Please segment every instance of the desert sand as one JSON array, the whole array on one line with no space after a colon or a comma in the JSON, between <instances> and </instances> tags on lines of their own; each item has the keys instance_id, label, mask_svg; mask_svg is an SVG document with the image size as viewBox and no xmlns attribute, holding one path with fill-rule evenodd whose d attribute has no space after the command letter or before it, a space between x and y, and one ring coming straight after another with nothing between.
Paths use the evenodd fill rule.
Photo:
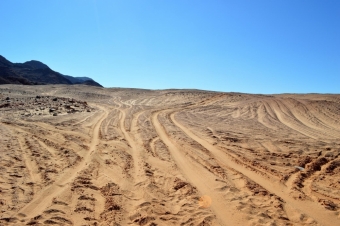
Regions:
<instances>
[{"instance_id":1,"label":"desert sand","mask_svg":"<svg viewBox=\"0 0 340 226\"><path fill-rule=\"evenodd\" d=\"M213 92L196 90L150 90L59 85L33 86L1 85L0 93L0 225L201 225L340 225L340 95L320 94L297 94L263 95Z\"/></svg>"}]
</instances>

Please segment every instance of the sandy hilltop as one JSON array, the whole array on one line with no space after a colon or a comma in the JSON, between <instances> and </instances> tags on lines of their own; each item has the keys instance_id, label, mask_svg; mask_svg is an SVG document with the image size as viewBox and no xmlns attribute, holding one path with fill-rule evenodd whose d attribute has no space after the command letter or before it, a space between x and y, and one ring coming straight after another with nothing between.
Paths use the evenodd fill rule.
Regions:
<instances>
[{"instance_id":1,"label":"sandy hilltop","mask_svg":"<svg viewBox=\"0 0 340 226\"><path fill-rule=\"evenodd\" d=\"M0 93L0 225L189 225L340 225L340 95L314 94L301 94L263 95L213 92L196 90L150 90L94 87L81 85L41 85L35 86L1 85Z\"/></svg>"}]
</instances>

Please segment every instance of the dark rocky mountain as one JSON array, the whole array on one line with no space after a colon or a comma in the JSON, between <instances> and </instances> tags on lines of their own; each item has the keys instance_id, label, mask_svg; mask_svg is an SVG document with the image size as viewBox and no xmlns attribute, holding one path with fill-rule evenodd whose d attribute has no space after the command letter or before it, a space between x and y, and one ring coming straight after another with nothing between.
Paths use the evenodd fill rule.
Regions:
<instances>
[{"instance_id":1,"label":"dark rocky mountain","mask_svg":"<svg viewBox=\"0 0 340 226\"><path fill-rule=\"evenodd\" d=\"M67 75L62 75L69 80L74 84L84 84L84 82L89 81L94 81L94 80L88 77L75 77Z\"/></svg>"},{"instance_id":2,"label":"dark rocky mountain","mask_svg":"<svg viewBox=\"0 0 340 226\"><path fill-rule=\"evenodd\" d=\"M3 67L8 67L13 65L13 63L12 63L2 56L0 54L0 66Z\"/></svg>"},{"instance_id":3,"label":"dark rocky mountain","mask_svg":"<svg viewBox=\"0 0 340 226\"><path fill-rule=\"evenodd\" d=\"M100 84L91 79L92 80L86 80L82 83L81 84L92 86L98 86L102 87Z\"/></svg>"},{"instance_id":4,"label":"dark rocky mountain","mask_svg":"<svg viewBox=\"0 0 340 226\"><path fill-rule=\"evenodd\" d=\"M68 75L64 75L51 69L45 64L41 62L34 60L28 61L24 63L13 63L7 60L7 59L0 55L0 84L14 84L33 85L56 84L70 84L68 85L76 84L80 84L103 87L98 83L92 79L87 77L73 77Z\"/></svg>"},{"instance_id":5,"label":"dark rocky mountain","mask_svg":"<svg viewBox=\"0 0 340 226\"><path fill-rule=\"evenodd\" d=\"M26 61L28 62L23 63L23 65L28 66L34 69L50 69L47 65L42 63L43 62L32 60L30 61Z\"/></svg>"}]
</instances>

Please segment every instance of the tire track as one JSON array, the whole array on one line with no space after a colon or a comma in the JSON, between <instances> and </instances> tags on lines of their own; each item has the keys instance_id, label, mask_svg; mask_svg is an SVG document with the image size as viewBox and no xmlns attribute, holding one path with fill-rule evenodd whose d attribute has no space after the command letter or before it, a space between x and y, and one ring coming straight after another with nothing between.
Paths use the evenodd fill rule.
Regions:
<instances>
[{"instance_id":1,"label":"tire track","mask_svg":"<svg viewBox=\"0 0 340 226\"><path fill-rule=\"evenodd\" d=\"M294 130L308 137L310 137L314 139L317 139L321 137L320 131L317 131L304 124L295 117L289 108L288 108L279 100L274 100L269 103L269 104L271 108L272 108L276 115L276 116L281 123ZM327 137L322 137L325 138L329 138Z\"/></svg>"},{"instance_id":2,"label":"tire track","mask_svg":"<svg viewBox=\"0 0 340 226\"><path fill-rule=\"evenodd\" d=\"M152 116L152 122L161 140L166 144L173 159L182 173L187 179L190 182L204 195L210 196L212 200L212 208L217 217L223 225L245 225L247 221L242 213L238 214L231 214L237 211L228 209L228 202L224 201L225 200L222 194L216 191L216 188L220 185L215 176L209 172L200 165L189 160L176 144L172 141L159 121L158 118L159 113L169 110L164 110L156 112Z\"/></svg>"},{"instance_id":3,"label":"tire track","mask_svg":"<svg viewBox=\"0 0 340 226\"><path fill-rule=\"evenodd\" d=\"M40 181L39 175L36 174L35 171L38 171L38 167L33 163L32 164L32 160L27 153L27 149L24 145L25 142L24 142L20 136L17 137L17 138L21 151L23 158L31 179L33 183L36 183ZM32 189L35 191L36 191L36 189Z\"/></svg>"},{"instance_id":4,"label":"tire track","mask_svg":"<svg viewBox=\"0 0 340 226\"><path fill-rule=\"evenodd\" d=\"M80 171L92 160L92 156L95 151L96 146L99 142L99 132L101 124L106 117L107 117L108 113L106 109L102 108L104 111L97 123L95 125L93 130L93 134L89 151L86 154L83 159L77 166L73 168L68 170L56 180L56 182L40 191L36 196L36 198L34 199L19 211L20 215L24 214L24 217L31 218L39 214L51 204L53 198L58 195L62 193L70 184L75 178Z\"/></svg>"},{"instance_id":5,"label":"tire track","mask_svg":"<svg viewBox=\"0 0 340 226\"><path fill-rule=\"evenodd\" d=\"M118 108L118 109L120 112L120 119L119 126L126 140L130 146L132 151L132 155L134 164L134 177L136 184L145 180L145 176L143 171L143 167L141 165L140 148L138 149L137 147L138 145L126 130L125 123L126 114L125 110Z\"/></svg>"},{"instance_id":6,"label":"tire track","mask_svg":"<svg viewBox=\"0 0 340 226\"><path fill-rule=\"evenodd\" d=\"M186 135L200 144L207 149L214 155L216 159L224 164L226 164L230 167L249 178L270 192L282 198L285 202L308 215L319 223L323 225L340 225L340 219L333 213L324 209L324 208L317 204L313 202L308 200L302 201L296 200L289 196L289 192L288 188L283 185L275 180L270 181L262 177L258 174L236 163L230 159L227 155L217 148L211 144L197 136L192 132L184 126L177 121L174 117L175 113L171 113L170 117L174 124L182 130Z\"/></svg>"}]
</instances>

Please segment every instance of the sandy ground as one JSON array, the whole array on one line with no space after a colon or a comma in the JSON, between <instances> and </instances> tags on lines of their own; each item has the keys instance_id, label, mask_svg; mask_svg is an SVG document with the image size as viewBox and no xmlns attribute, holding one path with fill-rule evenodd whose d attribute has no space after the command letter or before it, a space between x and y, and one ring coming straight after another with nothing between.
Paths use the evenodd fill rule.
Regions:
<instances>
[{"instance_id":1,"label":"sandy ground","mask_svg":"<svg viewBox=\"0 0 340 226\"><path fill-rule=\"evenodd\" d=\"M2 85L0 92L0 225L201 225L340 225L340 95L313 94L303 95L284 94L280 95L255 95L235 93L223 93L193 90L170 90L108 89L85 86L30 86Z\"/></svg>"}]
</instances>

